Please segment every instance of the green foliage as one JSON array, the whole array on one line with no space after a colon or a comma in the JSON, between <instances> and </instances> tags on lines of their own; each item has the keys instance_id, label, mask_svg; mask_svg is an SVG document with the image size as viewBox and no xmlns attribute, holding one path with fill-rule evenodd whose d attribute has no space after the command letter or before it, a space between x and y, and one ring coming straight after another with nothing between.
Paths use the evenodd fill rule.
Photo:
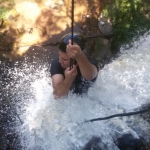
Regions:
<instances>
[{"instance_id":1,"label":"green foliage","mask_svg":"<svg viewBox=\"0 0 150 150\"><path fill-rule=\"evenodd\" d=\"M6 16L10 10L11 10L14 3L14 1L12 0L0 0L0 5L1 3L0 8L0 19L5 19Z\"/></svg>"},{"instance_id":2,"label":"green foliage","mask_svg":"<svg viewBox=\"0 0 150 150\"><path fill-rule=\"evenodd\" d=\"M6 16L11 9L10 8L6 8L0 7L0 19L5 19Z\"/></svg>"},{"instance_id":3,"label":"green foliage","mask_svg":"<svg viewBox=\"0 0 150 150\"><path fill-rule=\"evenodd\" d=\"M0 0L0 3L7 2L11 3L12 4L15 2L12 0Z\"/></svg>"},{"instance_id":4,"label":"green foliage","mask_svg":"<svg viewBox=\"0 0 150 150\"><path fill-rule=\"evenodd\" d=\"M146 15L149 11L150 13L150 1L148 0L112 0L110 5L107 5L105 9L101 12L105 15L103 16L110 18L112 22L114 30L114 39L113 44L112 46L113 50L118 50L121 45L127 44L127 43L131 45L132 43L133 38L138 37L143 34L148 30L150 29L150 19L147 18Z\"/></svg>"}]
</instances>

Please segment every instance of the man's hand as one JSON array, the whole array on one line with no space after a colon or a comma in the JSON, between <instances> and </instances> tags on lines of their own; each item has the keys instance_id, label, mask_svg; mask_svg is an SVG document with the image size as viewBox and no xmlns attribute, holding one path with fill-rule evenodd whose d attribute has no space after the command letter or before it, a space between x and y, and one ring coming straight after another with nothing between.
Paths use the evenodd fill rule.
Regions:
<instances>
[{"instance_id":1,"label":"man's hand","mask_svg":"<svg viewBox=\"0 0 150 150\"><path fill-rule=\"evenodd\" d=\"M67 54L70 58L75 59L75 60L79 58L81 53L82 53L82 51L80 47L80 46L75 43L74 42L72 46L71 40L69 40L69 44L68 44L66 49L67 53Z\"/></svg>"},{"instance_id":2,"label":"man's hand","mask_svg":"<svg viewBox=\"0 0 150 150\"><path fill-rule=\"evenodd\" d=\"M70 58L75 59L80 69L80 71L83 77L87 80L91 80L95 78L97 76L98 72L97 68L92 64L89 61L85 55L82 51L80 47L80 46L75 43L72 46L71 40L69 40L69 44L68 44L66 49L67 53L67 54Z\"/></svg>"},{"instance_id":3,"label":"man's hand","mask_svg":"<svg viewBox=\"0 0 150 150\"><path fill-rule=\"evenodd\" d=\"M67 94L72 83L77 74L77 70L75 65L72 66L74 67L70 70L69 68L66 69L64 73L65 75L65 80L64 77L62 75L58 74L57 74L53 76L52 77L53 86L54 90L53 93L55 96L55 98L59 98L64 96L67 95Z\"/></svg>"},{"instance_id":4,"label":"man's hand","mask_svg":"<svg viewBox=\"0 0 150 150\"><path fill-rule=\"evenodd\" d=\"M69 82L73 82L73 81L77 74L77 70L75 65L72 66L74 67L70 70L69 66L65 71L65 79Z\"/></svg>"}]
</instances>

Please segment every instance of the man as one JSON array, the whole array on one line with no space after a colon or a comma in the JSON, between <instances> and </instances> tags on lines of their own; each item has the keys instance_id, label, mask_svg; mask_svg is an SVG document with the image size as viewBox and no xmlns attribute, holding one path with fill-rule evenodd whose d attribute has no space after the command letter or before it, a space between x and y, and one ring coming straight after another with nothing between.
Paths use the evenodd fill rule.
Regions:
<instances>
[{"instance_id":1,"label":"man","mask_svg":"<svg viewBox=\"0 0 150 150\"><path fill-rule=\"evenodd\" d=\"M86 45L86 41L84 37L80 34L78 33L74 33L73 36L73 46L71 40L72 35L70 34L65 35L62 39L59 45L59 53L58 51L59 58L53 60L50 71L51 73L53 90L53 94L57 97L62 97L67 95L70 89L73 93L81 94L87 92L87 91L89 87L96 79L98 72L98 70L97 63L91 60L89 61L83 52L83 48L84 49ZM73 64L73 66L70 66L71 60L75 60L76 64Z\"/></svg>"}]
</instances>

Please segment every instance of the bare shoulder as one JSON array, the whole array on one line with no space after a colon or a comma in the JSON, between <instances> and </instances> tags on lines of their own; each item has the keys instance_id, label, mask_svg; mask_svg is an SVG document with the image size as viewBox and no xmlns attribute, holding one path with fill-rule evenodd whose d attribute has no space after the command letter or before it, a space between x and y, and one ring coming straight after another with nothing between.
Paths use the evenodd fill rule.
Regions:
<instances>
[{"instance_id":1,"label":"bare shoulder","mask_svg":"<svg viewBox=\"0 0 150 150\"><path fill-rule=\"evenodd\" d=\"M63 82L64 78L65 77L61 74L56 74L52 76L52 85L54 89L56 87Z\"/></svg>"}]
</instances>

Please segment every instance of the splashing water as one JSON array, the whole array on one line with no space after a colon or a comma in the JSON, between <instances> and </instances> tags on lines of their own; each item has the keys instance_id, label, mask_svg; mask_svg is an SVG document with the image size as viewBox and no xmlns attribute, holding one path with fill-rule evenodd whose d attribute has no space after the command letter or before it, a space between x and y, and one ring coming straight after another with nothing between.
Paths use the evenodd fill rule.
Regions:
<instances>
[{"instance_id":1,"label":"splashing water","mask_svg":"<svg viewBox=\"0 0 150 150\"><path fill-rule=\"evenodd\" d=\"M150 35L146 34L139 41L134 43L135 46L129 50L121 50L120 56L100 70L97 80L93 87L90 88L87 95L82 97L75 95L69 94L67 98L57 100L53 99L51 81L48 68L48 64L41 64L36 68L32 67L34 64L24 63L24 67L20 68L15 68L11 73L16 79L21 78L15 86L17 105L22 107L17 109L23 121L23 125L19 125L19 121L16 128L20 134L21 144L24 149L31 150L35 149L38 150L81 150L92 137L101 137L101 146L103 149L116 150L119 148L114 144L114 138L129 132L137 138L143 136L147 142L150 138L148 134L150 130L149 124L144 120L138 116L130 117L118 118L102 121L82 124L85 120L94 119L92 118L102 117L118 113L133 111L135 109L149 102L150 95L149 91L150 87L150 68L149 64L150 60L150 53L149 49L150 45Z\"/></svg>"}]
</instances>

